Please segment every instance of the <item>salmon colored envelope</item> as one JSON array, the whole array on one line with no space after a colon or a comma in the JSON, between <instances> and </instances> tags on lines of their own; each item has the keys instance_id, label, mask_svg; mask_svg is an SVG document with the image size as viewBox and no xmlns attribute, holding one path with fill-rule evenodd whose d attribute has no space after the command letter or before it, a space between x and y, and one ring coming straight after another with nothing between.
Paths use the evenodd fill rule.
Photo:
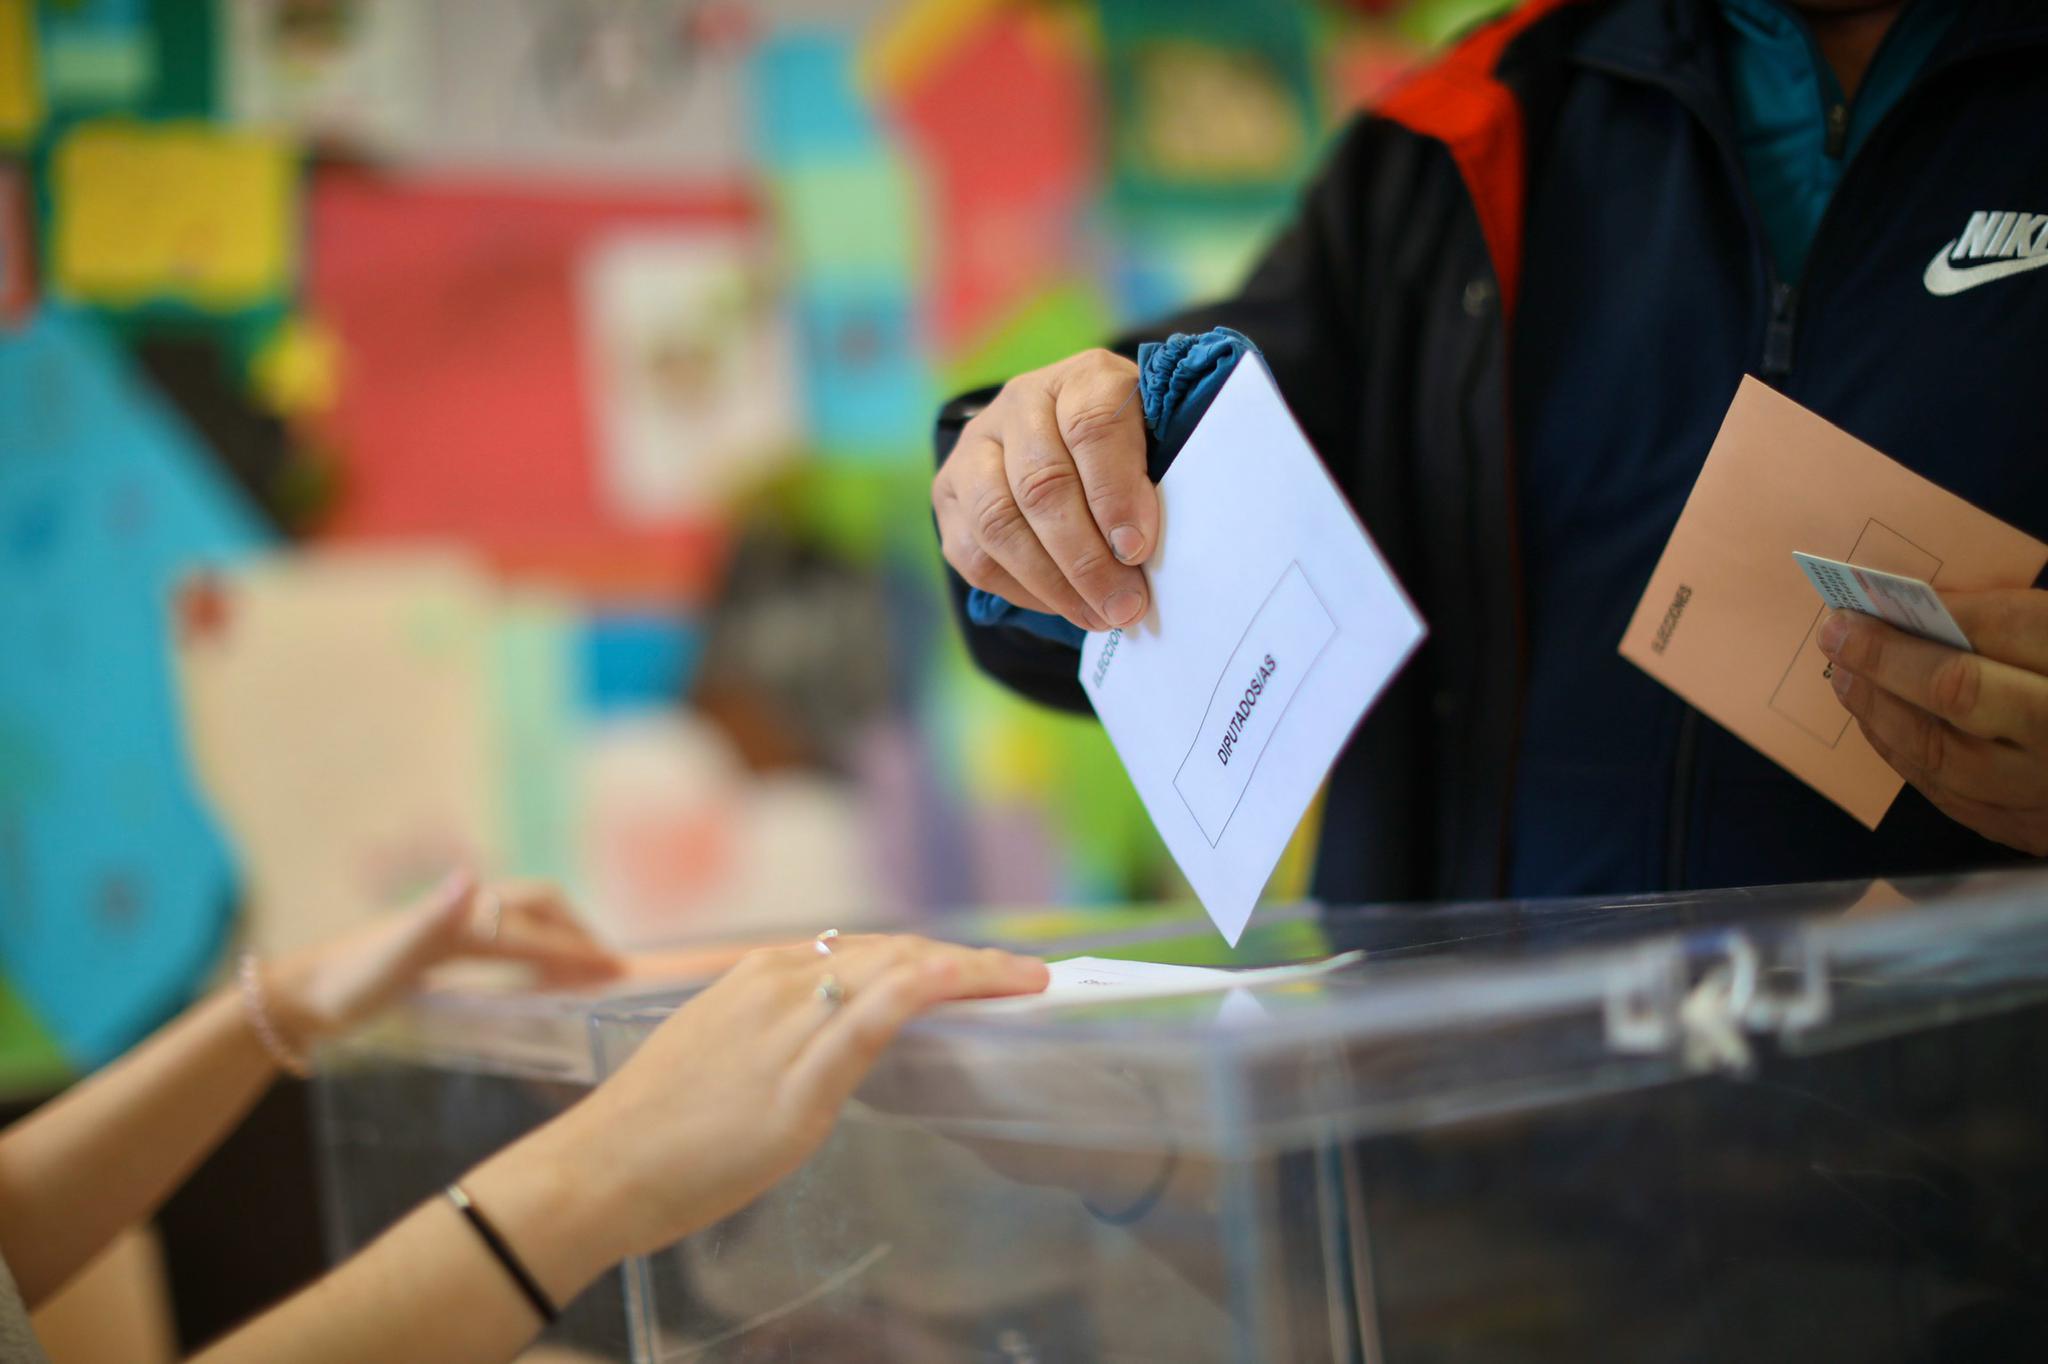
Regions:
<instances>
[{"instance_id":1,"label":"salmon colored envelope","mask_svg":"<svg viewBox=\"0 0 2048 1364\"><path fill-rule=\"evenodd\" d=\"M1942 588L2029 588L2048 561L2048 547L1921 477L1753 378L1745 378L1619 648L1622 655L1874 830L1903 786L1903 779L1875 753L1836 698L1815 636L1825 608L1791 556L1797 550L1921 579Z\"/></svg>"}]
</instances>

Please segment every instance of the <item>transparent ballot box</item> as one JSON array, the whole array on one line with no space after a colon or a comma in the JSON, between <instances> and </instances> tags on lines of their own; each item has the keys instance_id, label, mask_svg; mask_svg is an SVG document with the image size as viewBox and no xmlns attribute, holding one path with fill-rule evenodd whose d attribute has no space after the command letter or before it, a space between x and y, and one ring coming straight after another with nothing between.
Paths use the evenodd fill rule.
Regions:
<instances>
[{"instance_id":1,"label":"transparent ballot box","mask_svg":"<svg viewBox=\"0 0 2048 1364\"><path fill-rule=\"evenodd\" d=\"M916 1023L884 1058L825 1147L788 1181L734 1217L628 1266L623 1282L632 1355L638 1361L1067 1362L1074 1361L1855 1361L2040 1358L2048 1332L2048 879L2004 874L1615 900L1265 911L1234 954L1203 923L1182 918L1079 945L1087 955L1251 967L1324 956L1327 970L1284 978L1203 979L1200 993L947 1008ZM666 999L603 1007L594 1020L600 1074L614 1071L677 1006Z\"/></svg>"}]
</instances>

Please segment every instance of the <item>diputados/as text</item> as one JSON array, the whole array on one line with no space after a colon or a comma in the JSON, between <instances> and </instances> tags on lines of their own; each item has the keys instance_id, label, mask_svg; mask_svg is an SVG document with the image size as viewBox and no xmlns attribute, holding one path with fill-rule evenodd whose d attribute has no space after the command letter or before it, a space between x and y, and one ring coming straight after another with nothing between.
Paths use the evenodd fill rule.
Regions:
<instances>
[{"instance_id":1,"label":"diputados/as text","mask_svg":"<svg viewBox=\"0 0 2048 1364\"><path fill-rule=\"evenodd\" d=\"M1277 666L1273 657L1269 652L1263 658L1257 672L1253 675L1238 704L1231 713L1217 751L1220 765L1227 766L1254 710Z\"/></svg>"}]
</instances>

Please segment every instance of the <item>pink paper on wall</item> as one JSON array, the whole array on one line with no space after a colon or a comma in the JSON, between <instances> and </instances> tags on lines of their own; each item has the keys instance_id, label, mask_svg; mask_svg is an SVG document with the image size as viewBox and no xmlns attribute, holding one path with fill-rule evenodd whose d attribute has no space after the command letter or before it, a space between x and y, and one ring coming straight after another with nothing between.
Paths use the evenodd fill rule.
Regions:
<instances>
[{"instance_id":1,"label":"pink paper on wall","mask_svg":"<svg viewBox=\"0 0 2048 1364\"><path fill-rule=\"evenodd\" d=\"M882 99L925 165L932 187L934 266L931 325L934 338L945 353L971 342L1041 288L1072 273L1081 202L1094 175L1097 116L1094 79L1069 27L1039 12L1003 6L907 71L896 72Z\"/></svg>"},{"instance_id":2,"label":"pink paper on wall","mask_svg":"<svg viewBox=\"0 0 2048 1364\"><path fill-rule=\"evenodd\" d=\"M310 307L341 342L341 394L323 429L342 462L345 492L329 534L344 541L455 538L482 550L501 568L539 573L629 595L691 593L700 588L719 554L720 536L708 523L619 519L601 488L594 415L583 354L577 272L586 252L615 234L696 227L727 233L755 222L754 204L737 193L594 195L475 186L428 188L348 171L319 175L310 198L307 286Z\"/></svg>"}]
</instances>

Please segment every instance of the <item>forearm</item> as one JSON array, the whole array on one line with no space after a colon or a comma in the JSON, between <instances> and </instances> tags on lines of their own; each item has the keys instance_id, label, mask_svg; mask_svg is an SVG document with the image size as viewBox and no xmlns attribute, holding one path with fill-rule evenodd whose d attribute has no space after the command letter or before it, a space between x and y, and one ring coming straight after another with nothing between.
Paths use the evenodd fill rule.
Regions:
<instances>
[{"instance_id":1,"label":"forearm","mask_svg":"<svg viewBox=\"0 0 2048 1364\"><path fill-rule=\"evenodd\" d=\"M247 1023L237 995L225 990L196 1005L131 1053L0 1135L0 1245L26 1299L33 1306L58 1289L123 1229L146 1219L241 1119L274 1076L274 1066Z\"/></svg>"},{"instance_id":2,"label":"forearm","mask_svg":"<svg viewBox=\"0 0 2048 1364\"><path fill-rule=\"evenodd\" d=\"M505 1267L447 1198L436 1197L404 1218L377 1241L319 1282L208 1349L194 1364L350 1364L367 1358L399 1364L484 1364L512 1359L539 1331L543 1322ZM613 1199L587 1186L572 1155L578 1143L566 1125L559 1122L512 1146L465 1177L462 1184L551 1302L560 1307L576 1296L624 1253L614 1228Z\"/></svg>"}]
</instances>

